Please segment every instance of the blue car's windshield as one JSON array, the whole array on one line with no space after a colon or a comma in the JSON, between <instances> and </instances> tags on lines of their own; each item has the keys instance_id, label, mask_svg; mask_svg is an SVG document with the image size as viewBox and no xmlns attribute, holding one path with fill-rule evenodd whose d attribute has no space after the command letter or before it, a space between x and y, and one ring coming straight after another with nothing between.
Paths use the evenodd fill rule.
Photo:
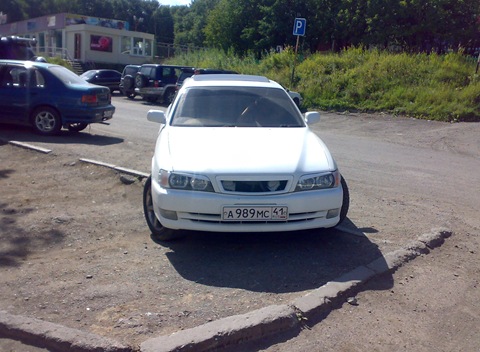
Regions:
<instances>
[{"instance_id":1,"label":"blue car's windshield","mask_svg":"<svg viewBox=\"0 0 480 352\"><path fill-rule=\"evenodd\" d=\"M219 86L217 87L192 87L187 89L179 99L175 109L171 125L176 126L234 127L304 127L305 123L300 113L284 89L275 88L255 87L231 87Z\"/></svg>"}]
</instances>

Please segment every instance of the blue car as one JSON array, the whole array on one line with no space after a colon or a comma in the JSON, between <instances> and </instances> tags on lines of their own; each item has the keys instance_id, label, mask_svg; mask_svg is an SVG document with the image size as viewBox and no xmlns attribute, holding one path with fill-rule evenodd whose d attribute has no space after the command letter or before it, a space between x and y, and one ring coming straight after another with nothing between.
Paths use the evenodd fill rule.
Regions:
<instances>
[{"instance_id":1,"label":"blue car","mask_svg":"<svg viewBox=\"0 0 480 352\"><path fill-rule=\"evenodd\" d=\"M109 88L90 84L65 67L53 64L27 61L5 60L0 60L0 123L18 124L32 126L35 132L44 135L54 135L59 133L62 127L74 132L82 131L91 123L103 122L112 118L116 108L111 103L111 94Z\"/></svg>"}]
</instances>

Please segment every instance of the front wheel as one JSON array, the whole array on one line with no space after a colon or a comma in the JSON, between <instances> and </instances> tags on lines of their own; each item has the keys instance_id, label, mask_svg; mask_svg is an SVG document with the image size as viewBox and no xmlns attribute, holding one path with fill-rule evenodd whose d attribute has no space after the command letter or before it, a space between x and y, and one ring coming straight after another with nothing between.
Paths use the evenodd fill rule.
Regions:
<instances>
[{"instance_id":1,"label":"front wheel","mask_svg":"<svg viewBox=\"0 0 480 352\"><path fill-rule=\"evenodd\" d=\"M155 96L148 96L144 99L151 103L155 103L157 101L157 97Z\"/></svg>"},{"instance_id":2,"label":"front wheel","mask_svg":"<svg viewBox=\"0 0 480 352\"><path fill-rule=\"evenodd\" d=\"M32 124L36 133L43 135L55 135L59 133L62 127L61 118L59 113L55 109L48 107L39 107L34 110L31 117Z\"/></svg>"},{"instance_id":3,"label":"front wheel","mask_svg":"<svg viewBox=\"0 0 480 352\"><path fill-rule=\"evenodd\" d=\"M125 94L127 97L128 98L133 100L136 96L136 93L129 91L130 92L125 92Z\"/></svg>"},{"instance_id":4,"label":"front wheel","mask_svg":"<svg viewBox=\"0 0 480 352\"><path fill-rule=\"evenodd\" d=\"M144 215L148 226L152 234L152 238L159 241L168 241L183 237L183 235L181 231L174 230L164 227L159 221L155 214L154 209L151 186L151 175L147 180L144 186L143 197L143 201Z\"/></svg>"},{"instance_id":5,"label":"front wheel","mask_svg":"<svg viewBox=\"0 0 480 352\"><path fill-rule=\"evenodd\" d=\"M173 88L169 88L165 93L163 98L164 104L169 105L172 103L175 97L176 93L174 89Z\"/></svg>"},{"instance_id":6,"label":"front wheel","mask_svg":"<svg viewBox=\"0 0 480 352\"><path fill-rule=\"evenodd\" d=\"M85 129L88 125L87 123L71 123L67 125L68 130L71 132L79 132Z\"/></svg>"},{"instance_id":7,"label":"front wheel","mask_svg":"<svg viewBox=\"0 0 480 352\"><path fill-rule=\"evenodd\" d=\"M349 190L346 182L342 175L341 178L341 184L343 192L343 197L342 206L340 212L340 219L338 225L340 224L346 219L349 208L350 201Z\"/></svg>"}]
</instances>

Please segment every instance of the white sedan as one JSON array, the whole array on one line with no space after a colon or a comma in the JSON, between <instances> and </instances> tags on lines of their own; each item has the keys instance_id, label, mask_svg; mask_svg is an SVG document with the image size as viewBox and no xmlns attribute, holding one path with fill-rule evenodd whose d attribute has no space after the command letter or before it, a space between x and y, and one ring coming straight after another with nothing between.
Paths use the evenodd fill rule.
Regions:
<instances>
[{"instance_id":1,"label":"white sedan","mask_svg":"<svg viewBox=\"0 0 480 352\"><path fill-rule=\"evenodd\" d=\"M144 209L146 220L154 238L161 241L171 240L182 234L182 230L229 232L272 232L334 227L346 218L349 205L349 194L346 182L340 174L335 161L324 143L307 126L320 120L319 112L308 112L303 115L283 87L263 76L230 75L198 75L186 80L174 101L165 112L158 110L149 110L147 119L161 124L152 161L152 172L144 187Z\"/></svg>"}]
</instances>

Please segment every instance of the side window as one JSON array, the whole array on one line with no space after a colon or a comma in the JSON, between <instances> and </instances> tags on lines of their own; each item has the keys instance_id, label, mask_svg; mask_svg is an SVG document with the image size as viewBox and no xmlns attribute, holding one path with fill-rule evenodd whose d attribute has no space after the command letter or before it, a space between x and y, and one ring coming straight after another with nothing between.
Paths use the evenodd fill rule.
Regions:
<instances>
[{"instance_id":1,"label":"side window","mask_svg":"<svg viewBox=\"0 0 480 352\"><path fill-rule=\"evenodd\" d=\"M151 79L156 80L161 80L162 78L162 67L156 67L152 69L151 78Z\"/></svg>"},{"instance_id":2,"label":"side window","mask_svg":"<svg viewBox=\"0 0 480 352\"><path fill-rule=\"evenodd\" d=\"M175 68L171 67L164 67L163 70L163 75L162 80L163 80L167 83L176 83L176 82L178 78L176 74Z\"/></svg>"},{"instance_id":3,"label":"side window","mask_svg":"<svg viewBox=\"0 0 480 352\"><path fill-rule=\"evenodd\" d=\"M7 79L12 78L11 85L14 87L18 88L27 87L28 83L28 72L26 68L22 67L12 67L14 68L9 68L7 74ZM10 82L7 83L10 84Z\"/></svg>"},{"instance_id":4,"label":"side window","mask_svg":"<svg viewBox=\"0 0 480 352\"><path fill-rule=\"evenodd\" d=\"M0 86L5 87L11 87L15 88L26 87L30 87L45 88L45 80L43 75L37 69L33 68L29 71L29 70L23 67L5 67L1 76Z\"/></svg>"},{"instance_id":5,"label":"side window","mask_svg":"<svg viewBox=\"0 0 480 352\"><path fill-rule=\"evenodd\" d=\"M7 67L3 67L2 71L0 71L1 74L0 79L1 79L0 86L3 87L13 87L13 77L11 76L10 69L12 68Z\"/></svg>"},{"instance_id":6,"label":"side window","mask_svg":"<svg viewBox=\"0 0 480 352\"><path fill-rule=\"evenodd\" d=\"M35 69L32 73L31 78L31 87L44 88L45 86L45 81L44 77L41 73L40 71Z\"/></svg>"}]
</instances>

